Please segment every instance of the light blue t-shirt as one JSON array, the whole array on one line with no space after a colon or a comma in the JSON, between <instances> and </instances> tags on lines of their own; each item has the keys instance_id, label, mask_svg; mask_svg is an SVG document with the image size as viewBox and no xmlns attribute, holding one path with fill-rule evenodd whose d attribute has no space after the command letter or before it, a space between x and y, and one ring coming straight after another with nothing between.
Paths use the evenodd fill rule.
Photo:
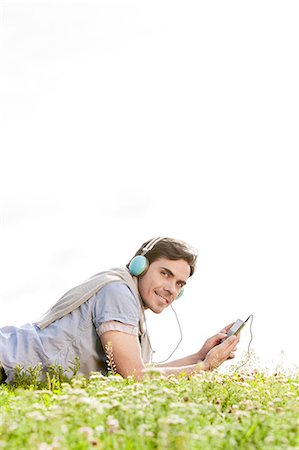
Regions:
<instances>
[{"instance_id":1,"label":"light blue t-shirt","mask_svg":"<svg viewBox=\"0 0 299 450\"><path fill-rule=\"evenodd\" d=\"M80 373L88 377L91 371L99 371L107 374L106 361L106 356L101 344L99 337L102 333L111 329L127 332L138 336L138 328L140 306L138 301L128 286L121 281L112 282L105 286L94 296L72 312L43 329L39 329L35 324L26 324L20 327L10 326L0 328L0 361L5 371L8 384L13 380L15 366L19 365L25 368L33 367L40 363L45 367L54 364L61 365L64 369L68 369L74 361L76 356L80 358ZM68 370L67 375L71 375L71 371Z\"/></svg>"}]
</instances>

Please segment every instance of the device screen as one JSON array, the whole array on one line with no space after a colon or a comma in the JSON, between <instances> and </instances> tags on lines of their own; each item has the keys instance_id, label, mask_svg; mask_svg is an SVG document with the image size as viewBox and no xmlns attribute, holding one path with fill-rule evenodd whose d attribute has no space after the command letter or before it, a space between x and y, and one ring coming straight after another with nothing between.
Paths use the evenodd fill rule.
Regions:
<instances>
[{"instance_id":1,"label":"device screen","mask_svg":"<svg viewBox=\"0 0 299 450\"><path fill-rule=\"evenodd\" d=\"M227 334L227 336L235 335L239 333L246 323L239 319L232 325L232 326L229 330Z\"/></svg>"}]
</instances>

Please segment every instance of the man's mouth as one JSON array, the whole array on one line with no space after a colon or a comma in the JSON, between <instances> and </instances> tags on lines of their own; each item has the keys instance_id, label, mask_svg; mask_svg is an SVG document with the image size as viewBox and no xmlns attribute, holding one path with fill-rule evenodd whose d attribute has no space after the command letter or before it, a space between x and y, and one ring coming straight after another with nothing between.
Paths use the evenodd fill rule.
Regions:
<instances>
[{"instance_id":1,"label":"man's mouth","mask_svg":"<svg viewBox=\"0 0 299 450\"><path fill-rule=\"evenodd\" d=\"M162 299L164 303L165 301L168 305L169 304L169 300L165 297L160 294L156 291L154 291L157 296L160 297L161 301Z\"/></svg>"}]
</instances>

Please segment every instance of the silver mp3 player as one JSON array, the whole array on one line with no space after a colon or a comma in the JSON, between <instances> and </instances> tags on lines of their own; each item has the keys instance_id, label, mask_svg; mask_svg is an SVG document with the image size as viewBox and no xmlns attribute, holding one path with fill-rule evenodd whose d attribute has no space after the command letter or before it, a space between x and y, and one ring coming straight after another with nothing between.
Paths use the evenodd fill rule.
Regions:
<instances>
[{"instance_id":1,"label":"silver mp3 player","mask_svg":"<svg viewBox=\"0 0 299 450\"><path fill-rule=\"evenodd\" d=\"M229 337L233 335L237 335L242 329L251 316L250 316L244 321L243 321L239 319L236 321L228 331L227 333L227 337L223 339L222 339L221 343L222 342Z\"/></svg>"},{"instance_id":2,"label":"silver mp3 player","mask_svg":"<svg viewBox=\"0 0 299 450\"><path fill-rule=\"evenodd\" d=\"M243 320L238 319L232 326L228 331L227 333L227 337L231 336L232 335L237 335L245 325L245 322L241 321Z\"/></svg>"}]
</instances>

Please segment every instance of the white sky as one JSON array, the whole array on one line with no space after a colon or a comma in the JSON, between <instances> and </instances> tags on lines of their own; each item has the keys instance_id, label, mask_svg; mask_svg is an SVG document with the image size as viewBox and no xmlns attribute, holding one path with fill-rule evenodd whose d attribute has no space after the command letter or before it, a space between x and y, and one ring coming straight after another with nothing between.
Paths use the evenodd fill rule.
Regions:
<instances>
[{"instance_id":1,"label":"white sky","mask_svg":"<svg viewBox=\"0 0 299 450\"><path fill-rule=\"evenodd\" d=\"M299 366L297 322L299 251L298 176L299 34L297 1L149 1L11 1L0 1L1 48L1 135L0 197L1 207L0 263L1 274L0 293L0 326L33 321L67 290L96 272L126 263L143 241L158 235L184 239L199 250L198 269L176 306L185 337L175 357L198 350L205 339L233 320L253 314L254 349L263 366ZM149 317L148 324L158 359L164 359L171 351L180 337L174 316L168 311L158 317ZM243 332L238 354L240 359L250 339L248 326Z\"/></svg>"}]
</instances>

